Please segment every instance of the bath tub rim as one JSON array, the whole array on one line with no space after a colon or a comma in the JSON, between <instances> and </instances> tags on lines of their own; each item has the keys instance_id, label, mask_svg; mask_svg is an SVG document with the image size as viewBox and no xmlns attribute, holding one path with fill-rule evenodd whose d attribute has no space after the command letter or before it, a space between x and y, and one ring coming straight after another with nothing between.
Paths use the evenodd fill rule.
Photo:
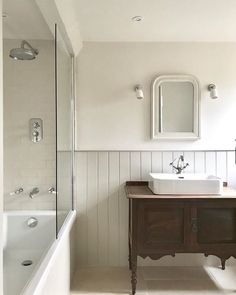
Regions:
<instances>
[{"instance_id":1,"label":"bath tub rim","mask_svg":"<svg viewBox=\"0 0 236 295\"><path fill-rule=\"evenodd\" d=\"M54 242L49 246L48 250L45 254L40 260L36 269L35 272L32 273L32 277L28 281L21 292L20 295L35 295L39 294L43 287L46 281L51 268L57 256L57 254L60 249L60 247L65 239L67 238L69 234L76 217L76 210L71 210L67 215L58 235L58 238L54 240Z\"/></svg>"}]
</instances>

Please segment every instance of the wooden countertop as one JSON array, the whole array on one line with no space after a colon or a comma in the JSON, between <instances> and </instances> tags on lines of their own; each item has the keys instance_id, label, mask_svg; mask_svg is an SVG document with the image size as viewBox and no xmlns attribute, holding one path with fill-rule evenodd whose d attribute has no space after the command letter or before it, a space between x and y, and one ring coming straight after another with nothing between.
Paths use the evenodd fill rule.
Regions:
<instances>
[{"instance_id":1,"label":"wooden countertop","mask_svg":"<svg viewBox=\"0 0 236 295\"><path fill-rule=\"evenodd\" d=\"M224 187L223 190L223 194L221 195L159 195L153 194L153 192L149 189L147 181L127 181L125 187L126 195L128 199L154 199L152 198L161 199L236 199L236 190L228 187Z\"/></svg>"}]
</instances>

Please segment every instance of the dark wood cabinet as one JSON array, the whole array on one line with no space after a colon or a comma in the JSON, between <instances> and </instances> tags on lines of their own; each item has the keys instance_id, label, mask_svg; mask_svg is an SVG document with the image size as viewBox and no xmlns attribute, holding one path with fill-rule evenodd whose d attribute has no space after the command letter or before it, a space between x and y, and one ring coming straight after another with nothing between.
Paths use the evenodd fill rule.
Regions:
<instances>
[{"instance_id":1,"label":"dark wood cabinet","mask_svg":"<svg viewBox=\"0 0 236 295\"><path fill-rule=\"evenodd\" d=\"M127 196L129 199L129 263L132 275L132 294L135 294L137 280L136 276L137 264L137 255L145 258L158 259L166 255L170 255L175 256L176 253L202 253L206 255L217 255L221 260L223 270L225 267L225 261L232 256L236 258L236 191L227 189L223 196L163 196L154 195L149 189L146 182L127 182L126 189Z\"/></svg>"}]
</instances>

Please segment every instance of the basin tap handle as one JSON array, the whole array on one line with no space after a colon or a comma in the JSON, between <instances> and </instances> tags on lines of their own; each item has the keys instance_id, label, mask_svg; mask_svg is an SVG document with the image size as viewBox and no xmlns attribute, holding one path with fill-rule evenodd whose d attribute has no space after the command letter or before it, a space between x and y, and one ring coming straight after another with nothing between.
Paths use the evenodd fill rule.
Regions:
<instances>
[{"instance_id":1,"label":"basin tap handle","mask_svg":"<svg viewBox=\"0 0 236 295\"><path fill-rule=\"evenodd\" d=\"M184 169L189 166L189 163L187 163L183 166L183 170Z\"/></svg>"}]
</instances>

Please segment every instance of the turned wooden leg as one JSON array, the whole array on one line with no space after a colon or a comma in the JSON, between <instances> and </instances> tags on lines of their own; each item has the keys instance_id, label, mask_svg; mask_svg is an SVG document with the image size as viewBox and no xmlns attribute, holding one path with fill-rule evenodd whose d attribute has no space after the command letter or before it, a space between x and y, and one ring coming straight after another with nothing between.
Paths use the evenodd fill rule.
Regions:
<instances>
[{"instance_id":1,"label":"turned wooden leg","mask_svg":"<svg viewBox=\"0 0 236 295\"><path fill-rule=\"evenodd\" d=\"M222 270L225 270L225 267L226 259L221 259Z\"/></svg>"},{"instance_id":2,"label":"turned wooden leg","mask_svg":"<svg viewBox=\"0 0 236 295\"><path fill-rule=\"evenodd\" d=\"M137 277L137 255L135 254L131 254L131 279L132 291L132 295L134 295L136 293Z\"/></svg>"},{"instance_id":3,"label":"turned wooden leg","mask_svg":"<svg viewBox=\"0 0 236 295\"><path fill-rule=\"evenodd\" d=\"M129 253L128 257L129 265L129 270L131 270L131 249L130 240L129 242Z\"/></svg>"},{"instance_id":4,"label":"turned wooden leg","mask_svg":"<svg viewBox=\"0 0 236 295\"><path fill-rule=\"evenodd\" d=\"M131 259L130 255L128 255L129 269L130 271L131 269Z\"/></svg>"}]
</instances>

